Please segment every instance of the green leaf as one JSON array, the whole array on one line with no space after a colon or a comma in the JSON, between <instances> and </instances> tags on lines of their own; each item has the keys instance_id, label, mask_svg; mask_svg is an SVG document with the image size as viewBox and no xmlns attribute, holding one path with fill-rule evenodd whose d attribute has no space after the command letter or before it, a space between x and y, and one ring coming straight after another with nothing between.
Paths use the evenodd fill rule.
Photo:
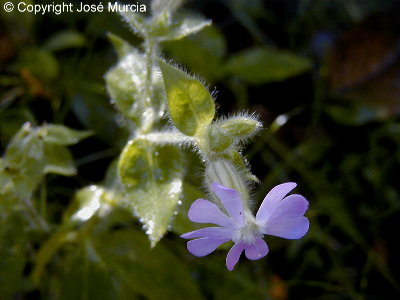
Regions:
<instances>
[{"instance_id":1,"label":"green leaf","mask_svg":"<svg viewBox=\"0 0 400 300\"><path fill-rule=\"evenodd\" d=\"M175 126L183 133L190 136L194 136L207 127L213 119L215 114L215 103L208 91L201 82L182 71L160 60L159 62L163 77L167 94L168 106L170 116Z\"/></svg>"},{"instance_id":2,"label":"green leaf","mask_svg":"<svg viewBox=\"0 0 400 300\"><path fill-rule=\"evenodd\" d=\"M126 41L117 35L116 35L112 33L108 33L107 35L109 39L113 45L120 59L132 52L138 51Z\"/></svg>"},{"instance_id":3,"label":"green leaf","mask_svg":"<svg viewBox=\"0 0 400 300\"><path fill-rule=\"evenodd\" d=\"M339 106L341 105L330 105L326 107L327 113L338 123L350 126L361 126L373 121L380 121L384 120L388 115L384 109L378 109L374 107L359 105Z\"/></svg>"},{"instance_id":4,"label":"green leaf","mask_svg":"<svg viewBox=\"0 0 400 300\"><path fill-rule=\"evenodd\" d=\"M145 108L147 99L146 98L146 73L147 75L146 59L145 55L134 49L119 62L117 66L111 69L105 76L108 91L113 100L114 100L117 107L126 117L132 120L137 124L140 124ZM152 73L152 81L153 97L150 102L155 110L161 112L165 110L165 106L164 85L158 68L154 66Z\"/></svg>"},{"instance_id":5,"label":"green leaf","mask_svg":"<svg viewBox=\"0 0 400 300\"><path fill-rule=\"evenodd\" d=\"M38 284L42 277L46 266L61 247L65 243L70 239L76 236L71 231L65 230L67 231L62 231L55 233L47 240L42 244L39 250L36 255L35 265L31 275L34 282Z\"/></svg>"},{"instance_id":6,"label":"green leaf","mask_svg":"<svg viewBox=\"0 0 400 300\"><path fill-rule=\"evenodd\" d=\"M168 42L163 43L163 49L167 51L170 55L169 56L173 57L193 72L200 75L202 77L207 78L208 81L213 82L221 78L225 75L222 66L222 60L226 52L226 47L225 40L221 32L214 27L208 26L197 33L176 41Z\"/></svg>"},{"instance_id":7,"label":"green leaf","mask_svg":"<svg viewBox=\"0 0 400 300\"><path fill-rule=\"evenodd\" d=\"M30 123L25 123L23 126L13 138L6 149L5 162L12 172L20 173L29 178L34 182L39 182L43 173L43 169L45 162L43 147L43 139L39 138L37 129L31 127Z\"/></svg>"},{"instance_id":8,"label":"green leaf","mask_svg":"<svg viewBox=\"0 0 400 300\"><path fill-rule=\"evenodd\" d=\"M0 258L1 256L0 265L0 299L13 299L18 292L21 291L23 284L23 273L26 259L27 243L24 228L24 222L20 214L14 214L7 217L5 218L3 212L0 216Z\"/></svg>"},{"instance_id":9,"label":"green leaf","mask_svg":"<svg viewBox=\"0 0 400 300\"><path fill-rule=\"evenodd\" d=\"M120 114L116 112L105 96L92 93L83 93L74 97L72 107L75 114L83 125L96 133L96 137L100 138L105 142L114 145L118 145L119 149L125 144L128 137L128 129L115 122L122 119Z\"/></svg>"},{"instance_id":10,"label":"green leaf","mask_svg":"<svg viewBox=\"0 0 400 300\"><path fill-rule=\"evenodd\" d=\"M29 70L33 75L43 79L48 80L54 79L57 77L59 70L59 66L57 61L53 54L49 50L34 48L24 48L17 59L16 66L17 70Z\"/></svg>"},{"instance_id":11,"label":"green leaf","mask_svg":"<svg viewBox=\"0 0 400 300\"><path fill-rule=\"evenodd\" d=\"M104 217L110 213L120 202L123 195L121 190L114 187L106 187L98 185L90 185L76 192L70 205L63 215L63 220L64 224L85 222L96 215L102 217Z\"/></svg>"},{"instance_id":12,"label":"green leaf","mask_svg":"<svg viewBox=\"0 0 400 300\"><path fill-rule=\"evenodd\" d=\"M287 51L278 50L271 48L259 47L255 47L243 51L232 56L227 63L226 71L231 74L239 77L250 84L259 84L278 81L282 81L310 70L311 64L309 60Z\"/></svg>"},{"instance_id":13,"label":"green leaf","mask_svg":"<svg viewBox=\"0 0 400 300\"><path fill-rule=\"evenodd\" d=\"M44 298L53 298L61 300L76 299L96 299L100 300L115 299L136 299L132 287L127 291L122 291L117 287L121 284L117 282L123 278L115 279L103 260L98 255L97 250L93 248L91 240L86 240L70 251L56 262L57 270L57 274L56 278L51 277L43 282L49 285L44 289L45 293ZM126 297L130 291L130 298ZM125 292L125 297L120 296Z\"/></svg>"},{"instance_id":14,"label":"green leaf","mask_svg":"<svg viewBox=\"0 0 400 300\"><path fill-rule=\"evenodd\" d=\"M167 230L173 216L182 191L182 181L183 173L182 158L180 152L174 146L159 146L143 138L137 138L130 141L124 149L121 155L118 167L121 180L125 186L127 191L125 198L125 205L133 210L143 224L153 247L158 242Z\"/></svg>"},{"instance_id":15,"label":"green leaf","mask_svg":"<svg viewBox=\"0 0 400 300\"><path fill-rule=\"evenodd\" d=\"M48 124L40 127L40 133L43 137L44 141L48 143L53 143L59 145L72 145L77 143L81 140L86 138L93 134L89 131L80 131L71 129L62 125Z\"/></svg>"},{"instance_id":16,"label":"green leaf","mask_svg":"<svg viewBox=\"0 0 400 300\"><path fill-rule=\"evenodd\" d=\"M44 143L44 152L46 163L44 169L44 173L50 173L63 175L67 176L71 176L76 174L76 169L72 155L70 151L66 148L62 146L56 144L48 143Z\"/></svg>"},{"instance_id":17,"label":"green leaf","mask_svg":"<svg viewBox=\"0 0 400 300\"><path fill-rule=\"evenodd\" d=\"M84 35L74 30L66 30L58 32L50 37L47 41L44 46L48 49L52 51L57 51L66 49L71 48L77 48L85 46L86 42L86 39Z\"/></svg>"},{"instance_id":18,"label":"green leaf","mask_svg":"<svg viewBox=\"0 0 400 300\"><path fill-rule=\"evenodd\" d=\"M78 245L55 260L53 268L57 270L57 276L49 276L50 284L47 292L56 299L147 299L151 300L168 299L189 299L198 300L203 298L186 266L167 248L160 244L154 249L150 249L147 239L138 231L129 229L94 234L82 241Z\"/></svg>"},{"instance_id":19,"label":"green leaf","mask_svg":"<svg viewBox=\"0 0 400 300\"><path fill-rule=\"evenodd\" d=\"M122 291L126 290L135 291L144 298L150 300L167 299L190 299L194 300L199 299L203 299L191 275L185 265L167 248L162 245L158 245L155 249L150 249L146 240L138 231L132 230L121 230L99 236L93 243L99 258L104 262L112 277L117 279L116 281Z\"/></svg>"},{"instance_id":20,"label":"green leaf","mask_svg":"<svg viewBox=\"0 0 400 300\"><path fill-rule=\"evenodd\" d=\"M168 17L166 13L162 13L157 16L162 20L155 20L154 23L153 28L150 29L150 34L155 37L161 42L163 41L178 40L184 37L195 33L201 30L205 27L211 25L211 20L206 20L202 17L196 15L185 13L187 14L180 14L173 17L174 22L168 22Z\"/></svg>"}]
</instances>

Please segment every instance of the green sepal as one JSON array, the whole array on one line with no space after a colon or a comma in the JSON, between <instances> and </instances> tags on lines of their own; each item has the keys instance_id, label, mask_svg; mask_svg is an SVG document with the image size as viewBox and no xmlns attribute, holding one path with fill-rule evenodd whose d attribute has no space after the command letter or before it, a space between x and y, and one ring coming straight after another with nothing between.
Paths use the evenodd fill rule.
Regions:
<instances>
[{"instance_id":1,"label":"green sepal","mask_svg":"<svg viewBox=\"0 0 400 300\"><path fill-rule=\"evenodd\" d=\"M256 119L252 117L246 116L233 116L235 117L228 118L218 122L217 123L222 130L229 136L233 138L247 138L252 136L258 132L262 127L261 123Z\"/></svg>"},{"instance_id":2,"label":"green sepal","mask_svg":"<svg viewBox=\"0 0 400 300\"><path fill-rule=\"evenodd\" d=\"M234 142L234 138L226 134L225 130L222 128L217 124L212 124L209 128L209 146L211 151L216 152L222 152L228 149Z\"/></svg>"}]
</instances>

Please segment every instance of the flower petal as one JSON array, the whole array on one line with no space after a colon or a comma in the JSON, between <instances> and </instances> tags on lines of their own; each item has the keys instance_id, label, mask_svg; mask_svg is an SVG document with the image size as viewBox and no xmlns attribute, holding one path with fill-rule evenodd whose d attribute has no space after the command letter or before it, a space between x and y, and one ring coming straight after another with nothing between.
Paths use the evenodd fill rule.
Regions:
<instances>
[{"instance_id":1,"label":"flower petal","mask_svg":"<svg viewBox=\"0 0 400 300\"><path fill-rule=\"evenodd\" d=\"M307 232L309 228L309 220L303 216L293 217L274 218L273 220L269 221L264 232L263 233L280 237L288 239L298 239L304 236Z\"/></svg>"},{"instance_id":2,"label":"flower petal","mask_svg":"<svg viewBox=\"0 0 400 300\"><path fill-rule=\"evenodd\" d=\"M296 194L292 194L294 195L290 195L282 200L279 205L275 213L270 216L270 219L277 217L281 217L283 215L300 216L304 215L308 208L309 204L309 203L302 195Z\"/></svg>"},{"instance_id":3,"label":"flower petal","mask_svg":"<svg viewBox=\"0 0 400 300\"><path fill-rule=\"evenodd\" d=\"M248 245L245 246L245 253L247 258L251 260L256 260L261 258L267 255L269 251L268 247L266 243L263 239L260 238L256 240L255 243Z\"/></svg>"},{"instance_id":4,"label":"flower petal","mask_svg":"<svg viewBox=\"0 0 400 300\"><path fill-rule=\"evenodd\" d=\"M237 190L225 187L215 182L211 184L212 191L216 194L221 201L223 205L228 213L236 223L240 224L244 224L243 208L243 204L241 199L240 194Z\"/></svg>"},{"instance_id":5,"label":"flower petal","mask_svg":"<svg viewBox=\"0 0 400 300\"><path fill-rule=\"evenodd\" d=\"M192 222L203 223L210 223L230 228L233 227L233 223L231 219L223 213L220 210L217 205L209 201L202 199L198 199L194 202L193 202L188 212L188 217Z\"/></svg>"},{"instance_id":6,"label":"flower petal","mask_svg":"<svg viewBox=\"0 0 400 300\"><path fill-rule=\"evenodd\" d=\"M187 248L189 252L196 256L200 257L205 256L209 254L214 251L217 247L226 242L230 240L230 238L212 238L204 237L206 238L202 238L193 240L187 242Z\"/></svg>"},{"instance_id":7,"label":"flower petal","mask_svg":"<svg viewBox=\"0 0 400 300\"><path fill-rule=\"evenodd\" d=\"M280 202L289 192L295 188L297 184L292 182L287 182L289 183L284 183L276 186L267 194L262 203L256 215L256 220L259 221L263 221L267 219L275 210Z\"/></svg>"},{"instance_id":8,"label":"flower petal","mask_svg":"<svg viewBox=\"0 0 400 300\"><path fill-rule=\"evenodd\" d=\"M268 234L290 239L298 239L305 235L309 227L309 222L307 218L303 217L304 213L308 210L309 203L302 195L294 194L283 199L275 209L267 218L260 222L261 230L262 234Z\"/></svg>"},{"instance_id":9,"label":"flower petal","mask_svg":"<svg viewBox=\"0 0 400 300\"><path fill-rule=\"evenodd\" d=\"M216 238L227 238L231 239L233 231L233 230L228 228L222 227L207 227L201 229L186 233L181 235L181 238L189 239L194 238L201 238L205 237Z\"/></svg>"},{"instance_id":10,"label":"flower petal","mask_svg":"<svg viewBox=\"0 0 400 300\"><path fill-rule=\"evenodd\" d=\"M235 243L231 248L228 253L226 259L226 265L228 270L231 271L232 271L239 260L241 254L245 248L245 247L244 243Z\"/></svg>"}]
</instances>

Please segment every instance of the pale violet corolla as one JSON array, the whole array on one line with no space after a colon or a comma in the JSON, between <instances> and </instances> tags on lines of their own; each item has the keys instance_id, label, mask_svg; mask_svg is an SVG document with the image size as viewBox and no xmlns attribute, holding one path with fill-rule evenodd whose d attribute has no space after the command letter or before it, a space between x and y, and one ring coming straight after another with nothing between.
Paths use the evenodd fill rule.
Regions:
<instances>
[{"instance_id":1,"label":"pale violet corolla","mask_svg":"<svg viewBox=\"0 0 400 300\"><path fill-rule=\"evenodd\" d=\"M244 250L247 258L251 260L257 260L267 255L269 251L268 247L263 238L264 234L290 239L300 239L306 234L309 228L309 221L304 215L308 208L309 203L304 197L298 194L294 194L284 197L296 187L296 183L289 182L275 186L265 197L255 217L244 205L237 190L223 186L215 182L211 186L211 190L219 199L226 212L222 211L216 204L204 199L197 199L191 206L188 212L188 217L192 222L201 223L212 223L220 227L208 227L183 234L181 238L191 239L187 244L188 251L194 255L200 257L208 255L223 243L230 241L235 242L226 257L226 265L228 270L232 271Z\"/></svg>"}]
</instances>

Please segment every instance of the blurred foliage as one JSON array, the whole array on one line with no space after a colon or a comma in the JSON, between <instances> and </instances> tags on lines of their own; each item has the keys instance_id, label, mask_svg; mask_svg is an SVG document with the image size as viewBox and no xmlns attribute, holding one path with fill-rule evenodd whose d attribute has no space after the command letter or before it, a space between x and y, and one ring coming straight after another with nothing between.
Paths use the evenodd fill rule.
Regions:
<instances>
[{"instance_id":1,"label":"blurred foliage","mask_svg":"<svg viewBox=\"0 0 400 300\"><path fill-rule=\"evenodd\" d=\"M400 294L399 247L394 230L399 226L400 194L397 176L400 164L399 79L399 31L400 9L396 1L313 1L309 0L263 1L188 0L183 8L178 9L178 1L153 1L153 14L119 16L111 13L73 13L37 15L0 10L0 158L0 299L277 299L394 299ZM265 127L246 150L253 171L260 180L259 191L253 195L255 203L275 184L289 180L298 182L302 194L310 200L310 232L304 239L292 242L267 237L271 252L261 261L243 261L233 273L224 268L225 249L204 258L190 256L178 235L196 228L185 216L192 201L205 196L202 191L200 158L189 150L177 152L176 144L191 144L175 132L157 136L157 130L168 129L165 86L154 55L149 55L148 49L161 52L166 59L172 59L203 79L217 90L217 116L249 109L259 115ZM201 121L185 129L186 121L174 120L174 109L169 112L177 127L191 136L215 115L204 95ZM203 88L194 77L172 71L169 81L192 86L200 95ZM212 134L229 146L234 139L225 123L223 132L216 129ZM231 152L231 157L247 168L239 153ZM149 127L155 130L144 139L138 139ZM152 46L145 37L150 33L155 38ZM148 96L155 106L145 107ZM132 33L129 23L140 29ZM166 72L176 67L165 65ZM176 109L191 109L176 104Z\"/></svg>"}]
</instances>

